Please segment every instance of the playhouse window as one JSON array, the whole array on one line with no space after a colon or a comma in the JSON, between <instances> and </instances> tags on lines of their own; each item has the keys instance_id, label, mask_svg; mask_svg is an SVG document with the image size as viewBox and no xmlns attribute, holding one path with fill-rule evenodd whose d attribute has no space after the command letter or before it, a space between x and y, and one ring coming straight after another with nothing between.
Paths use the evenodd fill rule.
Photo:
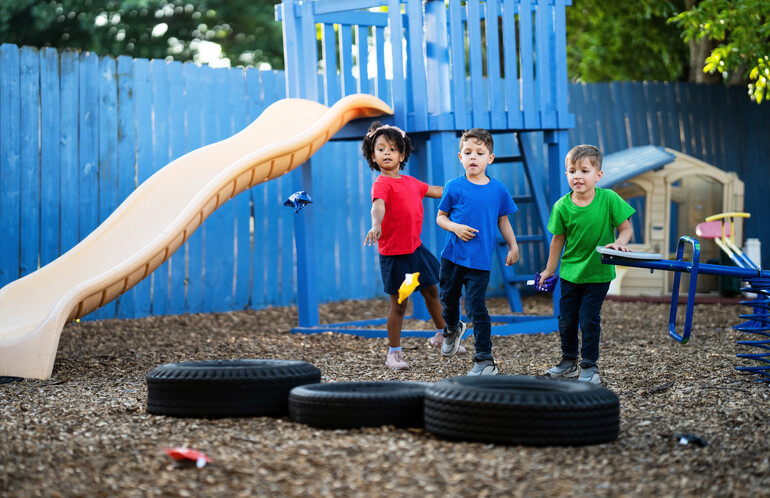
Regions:
<instances>
[{"instance_id":1,"label":"playhouse window","mask_svg":"<svg viewBox=\"0 0 770 498\"><path fill-rule=\"evenodd\" d=\"M634 208L637 212L630 219L634 232L630 243L635 244L644 244L646 237L645 227L646 201L646 191L634 183L626 182L618 185L615 189L620 196Z\"/></svg>"}]
</instances>

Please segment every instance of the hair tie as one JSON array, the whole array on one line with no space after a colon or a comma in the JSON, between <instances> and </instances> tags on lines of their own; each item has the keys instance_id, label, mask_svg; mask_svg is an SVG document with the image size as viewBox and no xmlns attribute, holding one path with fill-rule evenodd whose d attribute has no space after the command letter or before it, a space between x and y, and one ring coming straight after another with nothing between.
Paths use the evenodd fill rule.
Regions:
<instances>
[{"instance_id":1,"label":"hair tie","mask_svg":"<svg viewBox=\"0 0 770 498\"><path fill-rule=\"evenodd\" d=\"M404 131L397 127L386 124L386 125L381 126L367 133L366 137L371 137L379 131L385 129L389 129L387 128L393 129L400 133L404 138L406 137L406 133Z\"/></svg>"}]
</instances>

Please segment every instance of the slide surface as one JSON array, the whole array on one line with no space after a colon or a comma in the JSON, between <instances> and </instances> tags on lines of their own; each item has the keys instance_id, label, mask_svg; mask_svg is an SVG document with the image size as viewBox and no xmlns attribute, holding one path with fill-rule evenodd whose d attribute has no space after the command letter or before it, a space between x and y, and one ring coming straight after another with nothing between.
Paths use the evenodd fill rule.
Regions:
<instances>
[{"instance_id":1,"label":"slide surface","mask_svg":"<svg viewBox=\"0 0 770 498\"><path fill-rule=\"evenodd\" d=\"M181 246L209 215L228 200L244 190L287 173L304 162L350 120L393 113L390 107L376 97L359 94L345 97L330 108L316 102L300 99L285 99L272 104L249 126L232 137L191 152L167 165L144 182L93 232L70 250L46 266L0 289L0 376L46 379L52 374L59 338L65 324L89 313L118 297L146 277L166 260Z\"/></svg>"}]
</instances>

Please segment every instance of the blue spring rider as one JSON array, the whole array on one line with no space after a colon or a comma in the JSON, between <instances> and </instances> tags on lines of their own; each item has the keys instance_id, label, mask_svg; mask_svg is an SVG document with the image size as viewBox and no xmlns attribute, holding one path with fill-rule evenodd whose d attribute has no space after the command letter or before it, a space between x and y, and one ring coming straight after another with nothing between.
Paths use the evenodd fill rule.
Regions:
<instances>
[{"instance_id":1,"label":"blue spring rider","mask_svg":"<svg viewBox=\"0 0 770 498\"><path fill-rule=\"evenodd\" d=\"M660 254L644 253L629 253L610 250L599 247L597 251L602 253L602 263L676 272L674 278L669 319L669 335L682 344L686 344L690 338L697 280L699 274L736 277L748 282L749 286L740 290L756 295L753 300L741 301L740 304L751 306L753 311L749 314L742 314L738 317L748 320L732 328L736 330L759 337L758 339L737 341L739 345L759 348L763 352L748 354L737 354L737 358L750 359L761 363L756 366L737 366L736 370L760 375L756 382L770 382L770 339L770 272L763 270L734 244L734 218L738 217L749 218L749 213L723 213L709 217L696 228L696 233L701 237L714 239L717 244L737 266L730 266L700 263L700 245L698 241L688 236L682 236L677 244L676 260L664 260ZM690 280L683 331L680 335L676 330L676 319L681 273L690 273ZM684 261L685 247L689 245L692 249L691 261Z\"/></svg>"}]
</instances>

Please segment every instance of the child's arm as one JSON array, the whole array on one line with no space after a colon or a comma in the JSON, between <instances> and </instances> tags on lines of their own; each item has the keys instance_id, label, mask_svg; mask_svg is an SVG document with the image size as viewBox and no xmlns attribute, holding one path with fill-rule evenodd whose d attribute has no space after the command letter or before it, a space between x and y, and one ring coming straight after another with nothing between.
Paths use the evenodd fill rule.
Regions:
<instances>
[{"instance_id":1,"label":"child's arm","mask_svg":"<svg viewBox=\"0 0 770 498\"><path fill-rule=\"evenodd\" d=\"M373 201L371 211L372 227L365 237L364 245L368 245L370 246L376 244L382 234L381 226L386 210L385 202L382 199L378 198Z\"/></svg>"},{"instance_id":2,"label":"child's arm","mask_svg":"<svg viewBox=\"0 0 770 498\"><path fill-rule=\"evenodd\" d=\"M559 234L552 237L546 269L540 272L540 281L543 282L548 278L556 274L559 262L566 240L566 234Z\"/></svg>"},{"instance_id":3,"label":"child's arm","mask_svg":"<svg viewBox=\"0 0 770 498\"><path fill-rule=\"evenodd\" d=\"M629 220L626 220L617 227L619 233L617 238L615 242L607 245L604 247L611 249L617 250L625 252L631 252L631 249L627 248L626 246L630 241L633 235L633 228Z\"/></svg>"},{"instance_id":4,"label":"child's arm","mask_svg":"<svg viewBox=\"0 0 770 498\"><path fill-rule=\"evenodd\" d=\"M443 229L453 233L464 242L466 242L474 238L478 230L468 226L452 222L449 218L449 213L439 210L437 217L437 224Z\"/></svg>"},{"instance_id":5,"label":"child's arm","mask_svg":"<svg viewBox=\"0 0 770 498\"><path fill-rule=\"evenodd\" d=\"M429 188L425 195L425 197L434 198L436 198L440 199L442 197L443 193L443 187L441 186L429 186Z\"/></svg>"},{"instance_id":6,"label":"child's arm","mask_svg":"<svg viewBox=\"0 0 770 498\"><path fill-rule=\"evenodd\" d=\"M509 249L505 262L506 266L514 265L519 259L519 250L515 235L507 215L498 218L498 227L504 239L508 245Z\"/></svg>"}]
</instances>

